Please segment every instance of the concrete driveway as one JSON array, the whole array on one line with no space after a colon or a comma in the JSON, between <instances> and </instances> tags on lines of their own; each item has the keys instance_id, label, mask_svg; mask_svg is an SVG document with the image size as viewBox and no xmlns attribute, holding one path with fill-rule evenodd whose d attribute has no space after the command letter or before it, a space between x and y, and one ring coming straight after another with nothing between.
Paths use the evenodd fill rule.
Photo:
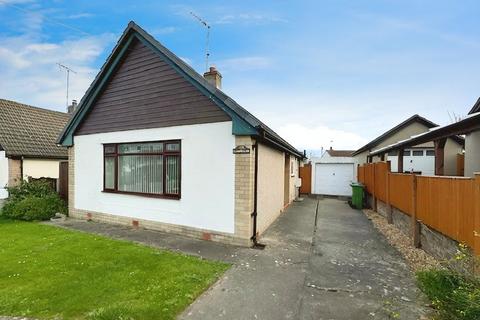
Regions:
<instances>
[{"instance_id":1,"label":"concrete driveway","mask_svg":"<svg viewBox=\"0 0 480 320\"><path fill-rule=\"evenodd\" d=\"M200 256L209 259L228 261L233 265L220 280L180 315L180 319L346 319L418 319L423 312L413 276L402 258L373 227L363 213L352 209L343 201L331 199L319 199L307 198L301 202L295 202L265 233L260 241L268 246L263 250L235 247L146 230L70 219L56 224L65 227L106 235L111 237L130 240L158 247Z\"/></svg>"}]
</instances>

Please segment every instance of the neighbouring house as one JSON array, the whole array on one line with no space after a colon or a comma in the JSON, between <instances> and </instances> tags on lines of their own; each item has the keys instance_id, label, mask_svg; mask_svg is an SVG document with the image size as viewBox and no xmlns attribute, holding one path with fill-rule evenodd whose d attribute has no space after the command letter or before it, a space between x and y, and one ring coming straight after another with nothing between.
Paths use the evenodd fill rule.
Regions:
<instances>
[{"instance_id":1,"label":"neighbouring house","mask_svg":"<svg viewBox=\"0 0 480 320\"><path fill-rule=\"evenodd\" d=\"M312 167L312 189L314 194L344 196L351 196L351 183L356 180L357 173L356 175L357 166L356 159L352 157L353 150L335 150L331 148L322 153L321 157L312 157L311 161Z\"/></svg>"},{"instance_id":2,"label":"neighbouring house","mask_svg":"<svg viewBox=\"0 0 480 320\"><path fill-rule=\"evenodd\" d=\"M443 175L460 175L457 169L457 159L462 155L464 143L464 138L454 135L445 140L444 144L435 146L434 142L430 141L405 148L401 150L392 150L388 153L384 153L372 155L371 152L396 143L403 140L408 139L412 136L427 132L438 125L425 118L418 115L414 115L373 140L354 152L352 155L356 160L358 164L378 161L382 158L391 162L391 168L392 172L414 172L426 175L431 175L438 174L441 169ZM443 154L444 161L440 164L435 162L435 149L441 149Z\"/></svg>"},{"instance_id":3,"label":"neighbouring house","mask_svg":"<svg viewBox=\"0 0 480 320\"><path fill-rule=\"evenodd\" d=\"M203 77L133 22L130 22L57 141L69 150L69 214L73 217L144 227L209 240L245 245L254 244L263 232L299 194L299 164L304 155L220 90L222 75L212 66Z\"/></svg>"},{"instance_id":4,"label":"neighbouring house","mask_svg":"<svg viewBox=\"0 0 480 320\"><path fill-rule=\"evenodd\" d=\"M458 171L463 173L462 175L466 177L474 177L474 173L480 173L480 98L470 111L467 117L454 123L440 127L436 127L430 130L420 134L414 135L396 143L391 144L372 151L370 155L374 157L378 157L386 153L400 153L399 150L406 150L414 145L429 143L435 145L435 150L434 154L436 171L434 175L449 175L448 171L442 172L442 165L448 161L446 148L450 139L456 140L460 134L465 136L465 145L464 152L459 159L461 159Z\"/></svg>"},{"instance_id":5,"label":"neighbouring house","mask_svg":"<svg viewBox=\"0 0 480 320\"><path fill-rule=\"evenodd\" d=\"M11 187L19 184L21 180L46 178L50 180L55 186L59 175L59 162L68 160L67 149L56 144L56 139L68 121L69 115L65 113L44 109L0 98L0 202L8 197L8 193L5 187Z\"/></svg>"}]
</instances>

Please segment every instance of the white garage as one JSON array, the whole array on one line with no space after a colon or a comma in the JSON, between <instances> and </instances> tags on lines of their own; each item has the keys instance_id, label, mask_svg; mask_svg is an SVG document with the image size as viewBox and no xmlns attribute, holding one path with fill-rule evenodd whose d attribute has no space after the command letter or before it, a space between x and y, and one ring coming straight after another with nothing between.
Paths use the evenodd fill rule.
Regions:
<instances>
[{"instance_id":1,"label":"white garage","mask_svg":"<svg viewBox=\"0 0 480 320\"><path fill-rule=\"evenodd\" d=\"M315 194L334 195L347 196L351 196L351 189L350 185L354 178L354 165L351 163L315 163Z\"/></svg>"},{"instance_id":2,"label":"white garage","mask_svg":"<svg viewBox=\"0 0 480 320\"><path fill-rule=\"evenodd\" d=\"M354 151L346 150L335 150L329 149L320 158L312 158L312 189L314 194L341 196L351 196L351 185L352 181L356 181L356 166L355 159L349 155Z\"/></svg>"}]
</instances>

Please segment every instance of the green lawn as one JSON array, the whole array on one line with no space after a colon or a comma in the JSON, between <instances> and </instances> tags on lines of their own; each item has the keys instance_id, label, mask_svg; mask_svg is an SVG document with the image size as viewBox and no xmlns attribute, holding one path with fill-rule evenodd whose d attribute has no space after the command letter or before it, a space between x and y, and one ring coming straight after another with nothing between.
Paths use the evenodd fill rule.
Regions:
<instances>
[{"instance_id":1,"label":"green lawn","mask_svg":"<svg viewBox=\"0 0 480 320\"><path fill-rule=\"evenodd\" d=\"M44 319L56 318L67 319L172 319L218 278L229 266L223 263L202 260L198 258L152 248L135 244L34 223L16 222L0 220L0 315L13 315Z\"/></svg>"}]
</instances>

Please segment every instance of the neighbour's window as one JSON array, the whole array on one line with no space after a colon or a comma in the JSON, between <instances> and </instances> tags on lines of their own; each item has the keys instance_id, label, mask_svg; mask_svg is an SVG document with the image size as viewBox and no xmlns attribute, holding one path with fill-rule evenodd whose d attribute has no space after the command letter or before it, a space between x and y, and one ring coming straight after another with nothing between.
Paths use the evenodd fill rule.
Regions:
<instances>
[{"instance_id":1,"label":"neighbour's window","mask_svg":"<svg viewBox=\"0 0 480 320\"><path fill-rule=\"evenodd\" d=\"M398 154L398 150L393 150L389 152L388 155L389 156L397 156Z\"/></svg>"},{"instance_id":2,"label":"neighbour's window","mask_svg":"<svg viewBox=\"0 0 480 320\"><path fill-rule=\"evenodd\" d=\"M412 153L413 156L423 156L423 150L413 150Z\"/></svg>"},{"instance_id":3,"label":"neighbour's window","mask_svg":"<svg viewBox=\"0 0 480 320\"><path fill-rule=\"evenodd\" d=\"M146 195L173 198L180 198L180 170L181 144L179 140L168 141L137 143L104 144L104 191L109 192L113 192Z\"/></svg>"},{"instance_id":4,"label":"neighbour's window","mask_svg":"<svg viewBox=\"0 0 480 320\"><path fill-rule=\"evenodd\" d=\"M403 152L403 156L410 156L411 152L410 150L404 150Z\"/></svg>"},{"instance_id":5,"label":"neighbour's window","mask_svg":"<svg viewBox=\"0 0 480 320\"><path fill-rule=\"evenodd\" d=\"M433 150L426 150L426 156L435 156L435 151Z\"/></svg>"}]
</instances>

